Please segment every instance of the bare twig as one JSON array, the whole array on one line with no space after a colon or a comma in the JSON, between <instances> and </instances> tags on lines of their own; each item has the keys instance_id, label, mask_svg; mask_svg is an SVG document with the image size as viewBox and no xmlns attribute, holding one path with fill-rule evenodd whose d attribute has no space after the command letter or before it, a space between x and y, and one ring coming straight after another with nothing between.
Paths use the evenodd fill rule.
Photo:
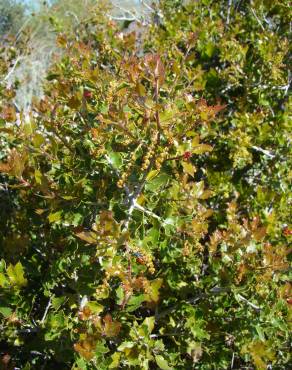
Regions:
<instances>
[{"instance_id":1,"label":"bare twig","mask_svg":"<svg viewBox=\"0 0 292 370\"><path fill-rule=\"evenodd\" d=\"M288 94L288 93L291 83L292 79L291 77L291 73L289 69L288 74L288 82L286 86L284 86L284 92L285 90L284 97Z\"/></svg>"},{"instance_id":2,"label":"bare twig","mask_svg":"<svg viewBox=\"0 0 292 370\"><path fill-rule=\"evenodd\" d=\"M231 362L230 368L233 369L235 356L235 354L233 351Z\"/></svg>"},{"instance_id":3,"label":"bare twig","mask_svg":"<svg viewBox=\"0 0 292 370\"><path fill-rule=\"evenodd\" d=\"M265 29L259 18L257 16L255 11L251 6L251 10L258 23L264 32L265 32Z\"/></svg>"},{"instance_id":4,"label":"bare twig","mask_svg":"<svg viewBox=\"0 0 292 370\"><path fill-rule=\"evenodd\" d=\"M254 304L241 295L239 294L237 294L237 296L239 299L240 300L244 302L251 307L257 311L260 311L261 310L260 307Z\"/></svg>"},{"instance_id":5,"label":"bare twig","mask_svg":"<svg viewBox=\"0 0 292 370\"><path fill-rule=\"evenodd\" d=\"M8 73L4 78L3 81L7 81L9 78L13 73L17 65L21 59L25 59L21 56L19 56L15 61L13 66Z\"/></svg>"},{"instance_id":6,"label":"bare twig","mask_svg":"<svg viewBox=\"0 0 292 370\"><path fill-rule=\"evenodd\" d=\"M150 6L143 0L140 0L140 1L150 12L155 13L155 10Z\"/></svg>"},{"instance_id":7,"label":"bare twig","mask_svg":"<svg viewBox=\"0 0 292 370\"><path fill-rule=\"evenodd\" d=\"M108 17L112 20L119 21L128 21L130 22L135 21L138 19L131 17L120 17L114 16L110 16Z\"/></svg>"},{"instance_id":8,"label":"bare twig","mask_svg":"<svg viewBox=\"0 0 292 370\"><path fill-rule=\"evenodd\" d=\"M116 20L125 20L141 22L141 19L137 18L139 17L131 11L120 6L116 4L114 4L114 8L115 8L121 11L124 15L120 16L109 16L111 19Z\"/></svg>"},{"instance_id":9,"label":"bare twig","mask_svg":"<svg viewBox=\"0 0 292 370\"><path fill-rule=\"evenodd\" d=\"M227 15L226 24L229 25L230 19L230 13L232 4L232 0L228 0L228 4Z\"/></svg>"},{"instance_id":10,"label":"bare twig","mask_svg":"<svg viewBox=\"0 0 292 370\"><path fill-rule=\"evenodd\" d=\"M51 298L49 298L48 302L46 307L42 318L40 322L42 324L44 323L50 307L51 305Z\"/></svg>"},{"instance_id":11,"label":"bare twig","mask_svg":"<svg viewBox=\"0 0 292 370\"><path fill-rule=\"evenodd\" d=\"M146 209L138 204L136 201L137 200L135 200L134 199L133 208L141 211L142 212L143 212L148 215L160 221L161 222L163 222L163 220L157 215L151 211Z\"/></svg>"},{"instance_id":12,"label":"bare twig","mask_svg":"<svg viewBox=\"0 0 292 370\"><path fill-rule=\"evenodd\" d=\"M268 151L257 146L252 146L252 150L253 149L264 154L265 155L271 158L274 158L275 156L276 155Z\"/></svg>"}]
</instances>

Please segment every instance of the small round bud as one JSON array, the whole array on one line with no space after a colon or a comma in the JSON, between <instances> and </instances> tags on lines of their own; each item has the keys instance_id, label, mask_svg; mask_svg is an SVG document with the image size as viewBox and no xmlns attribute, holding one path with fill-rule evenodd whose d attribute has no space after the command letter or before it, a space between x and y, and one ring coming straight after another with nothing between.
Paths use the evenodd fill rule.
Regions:
<instances>
[{"instance_id":1,"label":"small round bud","mask_svg":"<svg viewBox=\"0 0 292 370\"><path fill-rule=\"evenodd\" d=\"M183 157L185 160L189 160L191 158L192 154L190 151L186 151L183 155Z\"/></svg>"}]
</instances>

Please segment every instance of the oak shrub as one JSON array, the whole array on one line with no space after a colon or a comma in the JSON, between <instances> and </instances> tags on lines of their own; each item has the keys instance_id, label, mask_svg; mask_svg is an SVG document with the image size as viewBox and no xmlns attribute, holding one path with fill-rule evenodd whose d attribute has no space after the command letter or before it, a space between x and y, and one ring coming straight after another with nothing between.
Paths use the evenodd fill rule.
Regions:
<instances>
[{"instance_id":1,"label":"oak shrub","mask_svg":"<svg viewBox=\"0 0 292 370\"><path fill-rule=\"evenodd\" d=\"M88 22L80 24L74 34L60 34L57 39L64 56L48 72L44 98L34 101L30 114L17 114L13 105L14 90L1 86L0 243L0 336L3 368L53 369L229 369L286 369L289 363L289 326L291 322L291 286L289 282L289 241L291 234L289 215L289 142L288 55L288 1L230 2L200 1L195 2L163 1L160 12L141 44L133 33L125 33L120 24L108 20L99 8Z\"/></svg>"}]
</instances>

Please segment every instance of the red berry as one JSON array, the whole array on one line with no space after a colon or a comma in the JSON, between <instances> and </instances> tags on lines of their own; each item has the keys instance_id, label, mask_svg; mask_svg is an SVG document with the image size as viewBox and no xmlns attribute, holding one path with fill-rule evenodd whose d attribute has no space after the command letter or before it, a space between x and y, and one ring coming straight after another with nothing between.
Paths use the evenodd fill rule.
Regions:
<instances>
[{"instance_id":1,"label":"red berry","mask_svg":"<svg viewBox=\"0 0 292 370\"><path fill-rule=\"evenodd\" d=\"M283 231L283 233L285 236L292 235L292 229L288 229L287 226Z\"/></svg>"},{"instance_id":2,"label":"red berry","mask_svg":"<svg viewBox=\"0 0 292 370\"><path fill-rule=\"evenodd\" d=\"M292 305L292 298L287 298L287 300L286 300L288 304Z\"/></svg>"},{"instance_id":3,"label":"red berry","mask_svg":"<svg viewBox=\"0 0 292 370\"><path fill-rule=\"evenodd\" d=\"M84 98L86 99L90 99L92 96L92 92L87 90L85 90L83 94Z\"/></svg>"},{"instance_id":4,"label":"red berry","mask_svg":"<svg viewBox=\"0 0 292 370\"><path fill-rule=\"evenodd\" d=\"M192 153L188 151L186 151L183 156L184 159L187 160L192 156Z\"/></svg>"}]
</instances>

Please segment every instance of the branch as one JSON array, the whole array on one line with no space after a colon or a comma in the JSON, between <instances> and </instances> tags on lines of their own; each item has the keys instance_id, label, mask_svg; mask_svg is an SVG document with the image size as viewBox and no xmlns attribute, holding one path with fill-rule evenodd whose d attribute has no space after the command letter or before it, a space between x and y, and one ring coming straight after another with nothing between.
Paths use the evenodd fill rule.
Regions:
<instances>
[{"instance_id":1,"label":"branch","mask_svg":"<svg viewBox=\"0 0 292 370\"><path fill-rule=\"evenodd\" d=\"M150 12L155 13L157 12L143 0L140 0L140 3L144 5Z\"/></svg>"},{"instance_id":2,"label":"branch","mask_svg":"<svg viewBox=\"0 0 292 370\"><path fill-rule=\"evenodd\" d=\"M133 209L135 209L139 210L156 219L163 223L165 222L160 218L162 217L160 217L151 211L146 209L138 204L135 199L133 203Z\"/></svg>"},{"instance_id":3,"label":"branch","mask_svg":"<svg viewBox=\"0 0 292 370\"><path fill-rule=\"evenodd\" d=\"M253 14L260 26L265 33L265 27L264 29L263 25L257 16L254 9L251 7L251 10Z\"/></svg>"},{"instance_id":4,"label":"branch","mask_svg":"<svg viewBox=\"0 0 292 370\"><path fill-rule=\"evenodd\" d=\"M5 77L4 76L3 82L9 79L9 78L13 73L17 65L21 59L25 59L21 56L17 57L17 58L13 66Z\"/></svg>"},{"instance_id":5,"label":"branch","mask_svg":"<svg viewBox=\"0 0 292 370\"><path fill-rule=\"evenodd\" d=\"M120 6L116 4L114 4L114 7L121 11L121 12L125 14L124 16L117 17L111 16L109 17L115 20L119 20L117 19L120 18L126 18L123 20L135 21L139 22L141 21L137 16L137 15L132 12L131 11ZM127 15L130 15L130 17L125 16ZM122 19L118 19L120 20L122 20Z\"/></svg>"},{"instance_id":6,"label":"branch","mask_svg":"<svg viewBox=\"0 0 292 370\"><path fill-rule=\"evenodd\" d=\"M235 353L233 351L231 362L230 369L233 369L235 357Z\"/></svg>"},{"instance_id":7,"label":"branch","mask_svg":"<svg viewBox=\"0 0 292 370\"><path fill-rule=\"evenodd\" d=\"M288 74L288 82L286 86L284 86L284 92L285 90L284 97L288 94L288 93L291 83L292 79L291 77L291 73L289 69Z\"/></svg>"},{"instance_id":8,"label":"branch","mask_svg":"<svg viewBox=\"0 0 292 370\"><path fill-rule=\"evenodd\" d=\"M247 300L246 298L239 294L237 294L237 296L240 300L244 302L248 305L254 309L259 312L261 309L260 307Z\"/></svg>"},{"instance_id":9,"label":"branch","mask_svg":"<svg viewBox=\"0 0 292 370\"><path fill-rule=\"evenodd\" d=\"M228 0L228 4L227 15L226 24L229 25L230 19L230 13L232 4L232 0Z\"/></svg>"},{"instance_id":10,"label":"branch","mask_svg":"<svg viewBox=\"0 0 292 370\"><path fill-rule=\"evenodd\" d=\"M275 158L276 155L271 153L271 152L268 151L257 146L252 146L252 150L253 149L257 151L262 153L271 158Z\"/></svg>"},{"instance_id":11,"label":"branch","mask_svg":"<svg viewBox=\"0 0 292 370\"><path fill-rule=\"evenodd\" d=\"M48 302L46 307L42 318L40 322L42 324L44 323L50 307L51 305L51 298L49 298Z\"/></svg>"},{"instance_id":12,"label":"branch","mask_svg":"<svg viewBox=\"0 0 292 370\"><path fill-rule=\"evenodd\" d=\"M109 18L112 20L119 21L128 21L130 22L138 20L135 18L124 17L120 17L110 16L109 14Z\"/></svg>"}]
</instances>

